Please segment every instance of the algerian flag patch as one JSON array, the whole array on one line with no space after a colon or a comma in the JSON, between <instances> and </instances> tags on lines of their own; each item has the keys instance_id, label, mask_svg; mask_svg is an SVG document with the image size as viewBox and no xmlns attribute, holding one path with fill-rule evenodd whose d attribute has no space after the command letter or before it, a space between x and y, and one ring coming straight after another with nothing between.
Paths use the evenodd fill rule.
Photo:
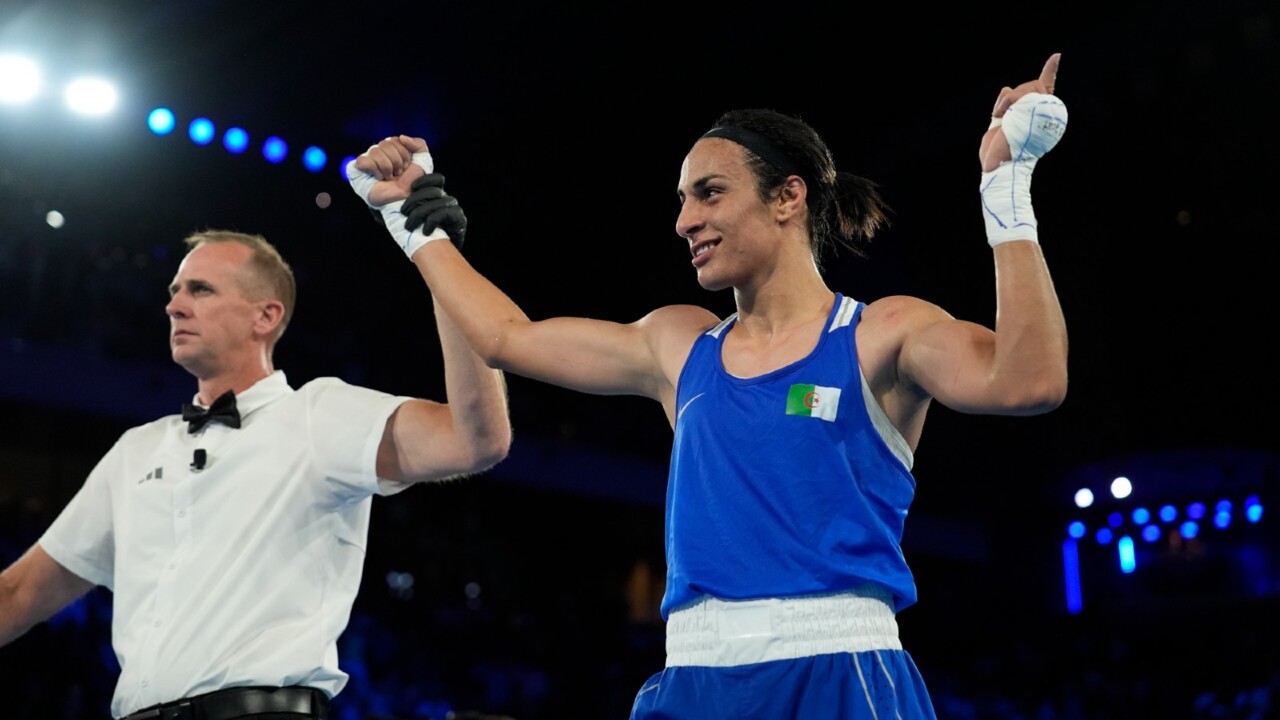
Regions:
<instances>
[{"instance_id":1,"label":"algerian flag patch","mask_svg":"<svg viewBox=\"0 0 1280 720\"><path fill-rule=\"evenodd\" d=\"M795 384L790 387L787 398L786 409L786 414L813 417L829 421L836 421L841 388L829 387L807 384Z\"/></svg>"}]
</instances>

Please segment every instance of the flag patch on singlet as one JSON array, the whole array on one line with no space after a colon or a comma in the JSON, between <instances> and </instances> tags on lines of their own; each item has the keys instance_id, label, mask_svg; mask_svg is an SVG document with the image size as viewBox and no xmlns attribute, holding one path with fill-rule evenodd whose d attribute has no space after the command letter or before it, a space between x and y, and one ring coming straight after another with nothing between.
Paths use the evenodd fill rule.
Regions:
<instances>
[{"instance_id":1,"label":"flag patch on singlet","mask_svg":"<svg viewBox=\"0 0 1280 720\"><path fill-rule=\"evenodd\" d=\"M809 384L795 384L790 387L787 398L786 407L786 414L813 417L829 421L836 421L841 388L820 386Z\"/></svg>"}]
</instances>

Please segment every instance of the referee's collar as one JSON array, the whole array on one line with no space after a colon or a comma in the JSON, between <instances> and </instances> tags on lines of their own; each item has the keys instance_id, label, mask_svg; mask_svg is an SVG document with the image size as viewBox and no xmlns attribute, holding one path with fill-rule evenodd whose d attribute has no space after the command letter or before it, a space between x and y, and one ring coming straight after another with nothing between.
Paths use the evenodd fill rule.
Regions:
<instances>
[{"instance_id":1,"label":"referee's collar","mask_svg":"<svg viewBox=\"0 0 1280 720\"><path fill-rule=\"evenodd\" d=\"M293 392L293 388L289 385L284 371L277 369L251 386L241 393L236 394L236 406L242 419L257 409L264 406L277 399ZM204 407L200 402L198 391L193 398L192 403Z\"/></svg>"}]
</instances>

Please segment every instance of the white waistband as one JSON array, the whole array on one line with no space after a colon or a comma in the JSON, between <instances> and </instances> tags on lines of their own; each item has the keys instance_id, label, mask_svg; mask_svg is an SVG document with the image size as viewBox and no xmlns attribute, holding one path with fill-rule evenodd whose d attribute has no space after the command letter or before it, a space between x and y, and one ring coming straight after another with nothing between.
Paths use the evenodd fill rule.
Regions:
<instances>
[{"instance_id":1,"label":"white waistband","mask_svg":"<svg viewBox=\"0 0 1280 720\"><path fill-rule=\"evenodd\" d=\"M830 595L733 601L707 596L670 614L666 624L666 666L710 666L723 667L833 653L902 649L889 594L878 589L866 588L855 591Z\"/></svg>"}]
</instances>

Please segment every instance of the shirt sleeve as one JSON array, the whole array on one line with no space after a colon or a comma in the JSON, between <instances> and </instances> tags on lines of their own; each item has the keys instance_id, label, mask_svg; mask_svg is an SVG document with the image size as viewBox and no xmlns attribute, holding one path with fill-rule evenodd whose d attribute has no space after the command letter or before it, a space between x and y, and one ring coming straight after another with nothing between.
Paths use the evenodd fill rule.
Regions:
<instances>
[{"instance_id":1,"label":"shirt sleeve","mask_svg":"<svg viewBox=\"0 0 1280 720\"><path fill-rule=\"evenodd\" d=\"M376 467L378 450L389 418L401 404L412 399L349 384L337 378L321 378L306 384L309 431L316 464L345 500L360 500L373 494L388 495L397 493L409 486L378 477Z\"/></svg>"},{"instance_id":2,"label":"shirt sleeve","mask_svg":"<svg viewBox=\"0 0 1280 720\"><path fill-rule=\"evenodd\" d=\"M80 488L37 542L49 556L72 573L92 583L114 589L114 568L115 546L114 513L111 482L121 477L124 459L122 441L118 441L96 465Z\"/></svg>"}]
</instances>

